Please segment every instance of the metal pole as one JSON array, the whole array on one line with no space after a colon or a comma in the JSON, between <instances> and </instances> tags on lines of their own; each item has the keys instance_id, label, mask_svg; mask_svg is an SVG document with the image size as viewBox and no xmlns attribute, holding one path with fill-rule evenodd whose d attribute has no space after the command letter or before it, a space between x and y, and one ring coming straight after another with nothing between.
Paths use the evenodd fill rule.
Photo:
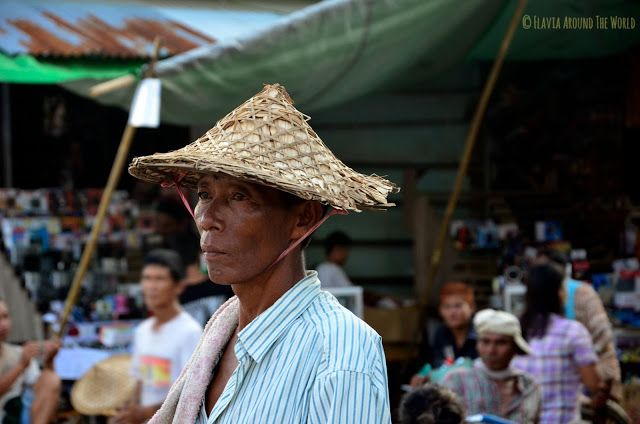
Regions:
<instances>
[{"instance_id":1,"label":"metal pole","mask_svg":"<svg viewBox=\"0 0 640 424\"><path fill-rule=\"evenodd\" d=\"M8 83L4 83L2 86L2 124L3 157L4 159L3 170L4 168L3 182L5 187L13 187L12 154L11 125L10 96L10 87Z\"/></svg>"},{"instance_id":2,"label":"metal pole","mask_svg":"<svg viewBox=\"0 0 640 424\"><path fill-rule=\"evenodd\" d=\"M452 192L449 198L447 206L439 231L435 249L432 253L430 270L426 288L422 302L425 307L428 303L430 294L441 263L443 249L449 225L458 200L461 189L468 167L475 142L490 98L507 52L526 6L528 0L520 0L501 45L498 54L483 88L482 94L473 116L470 128L465 141L465 146Z\"/></svg>"}]
</instances>

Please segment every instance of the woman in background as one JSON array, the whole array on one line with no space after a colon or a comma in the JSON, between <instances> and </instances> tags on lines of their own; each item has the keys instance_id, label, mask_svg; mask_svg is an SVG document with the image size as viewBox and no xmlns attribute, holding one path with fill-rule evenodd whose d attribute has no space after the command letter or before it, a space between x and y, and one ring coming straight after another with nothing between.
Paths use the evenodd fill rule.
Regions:
<instances>
[{"instance_id":1,"label":"woman in background","mask_svg":"<svg viewBox=\"0 0 640 424\"><path fill-rule=\"evenodd\" d=\"M607 398L601 394L601 380L596 370L597 359L592 345L591 338L585 327L577 321L569 320L562 317L564 292L562 284L563 276L553 267L547 264L534 266L530 269L526 279L527 290L525 311L521 319L522 330L531 348L531 355L515 357L511 365L532 375L542 387L543 396L540 423L568 423L580 418L579 398L581 383L585 385L591 394L594 407L602 406Z\"/></svg>"},{"instance_id":2,"label":"woman in background","mask_svg":"<svg viewBox=\"0 0 640 424\"><path fill-rule=\"evenodd\" d=\"M473 359L478 357L476 349L476 337L472 323L472 318L475 311L475 301L473 288L464 282L451 281L444 284L440 290L439 311L443 324L438 327L434 334L431 344L429 344L427 334L423 335L420 358L431 365L434 369L446 364L451 365L455 359L462 357ZM411 387L417 387L427 382L430 378L419 373L411 378Z\"/></svg>"}]
</instances>

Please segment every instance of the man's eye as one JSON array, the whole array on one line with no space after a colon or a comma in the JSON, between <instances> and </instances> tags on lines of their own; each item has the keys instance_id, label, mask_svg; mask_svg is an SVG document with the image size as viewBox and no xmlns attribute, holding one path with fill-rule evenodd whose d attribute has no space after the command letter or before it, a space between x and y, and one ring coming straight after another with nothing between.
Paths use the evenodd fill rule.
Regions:
<instances>
[{"instance_id":1,"label":"man's eye","mask_svg":"<svg viewBox=\"0 0 640 424\"><path fill-rule=\"evenodd\" d=\"M236 192L232 194L231 199L234 200L238 201L246 199L246 195L244 193L238 192Z\"/></svg>"},{"instance_id":2,"label":"man's eye","mask_svg":"<svg viewBox=\"0 0 640 424\"><path fill-rule=\"evenodd\" d=\"M210 199L209 198L209 193L205 191L199 191L197 194L198 198L202 200Z\"/></svg>"}]
</instances>

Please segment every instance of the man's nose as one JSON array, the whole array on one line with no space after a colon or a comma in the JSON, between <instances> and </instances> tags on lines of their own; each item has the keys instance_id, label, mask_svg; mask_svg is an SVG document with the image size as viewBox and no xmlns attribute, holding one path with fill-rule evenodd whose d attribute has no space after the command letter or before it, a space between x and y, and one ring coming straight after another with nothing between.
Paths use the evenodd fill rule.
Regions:
<instances>
[{"instance_id":1,"label":"man's nose","mask_svg":"<svg viewBox=\"0 0 640 424\"><path fill-rule=\"evenodd\" d=\"M204 230L207 231L215 230L219 231L223 229L222 208L221 202L215 199L210 202L202 207L202 209L197 217L199 226Z\"/></svg>"}]
</instances>

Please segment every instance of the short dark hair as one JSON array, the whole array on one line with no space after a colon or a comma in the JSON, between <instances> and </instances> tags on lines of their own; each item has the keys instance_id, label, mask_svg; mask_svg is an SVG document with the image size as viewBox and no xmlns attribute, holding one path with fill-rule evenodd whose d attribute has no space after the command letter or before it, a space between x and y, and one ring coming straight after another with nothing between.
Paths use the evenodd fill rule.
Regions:
<instances>
[{"instance_id":1,"label":"short dark hair","mask_svg":"<svg viewBox=\"0 0 640 424\"><path fill-rule=\"evenodd\" d=\"M429 383L406 394L401 401L399 412L399 422L402 424L460 424L464 423L465 415L464 408L459 398L449 389Z\"/></svg>"},{"instance_id":2,"label":"short dark hair","mask_svg":"<svg viewBox=\"0 0 640 424\"><path fill-rule=\"evenodd\" d=\"M185 269L181 257L176 251L168 249L154 249L148 253L144 259L143 266L152 265L158 265L163 266L169 269L172 278L177 284L185 276Z\"/></svg>"},{"instance_id":3,"label":"short dark hair","mask_svg":"<svg viewBox=\"0 0 640 424\"><path fill-rule=\"evenodd\" d=\"M325 239L323 243L326 255L329 255L333 249L337 246L341 246L348 247L352 245L352 239L345 233L341 231L334 231L328 235Z\"/></svg>"}]
</instances>

